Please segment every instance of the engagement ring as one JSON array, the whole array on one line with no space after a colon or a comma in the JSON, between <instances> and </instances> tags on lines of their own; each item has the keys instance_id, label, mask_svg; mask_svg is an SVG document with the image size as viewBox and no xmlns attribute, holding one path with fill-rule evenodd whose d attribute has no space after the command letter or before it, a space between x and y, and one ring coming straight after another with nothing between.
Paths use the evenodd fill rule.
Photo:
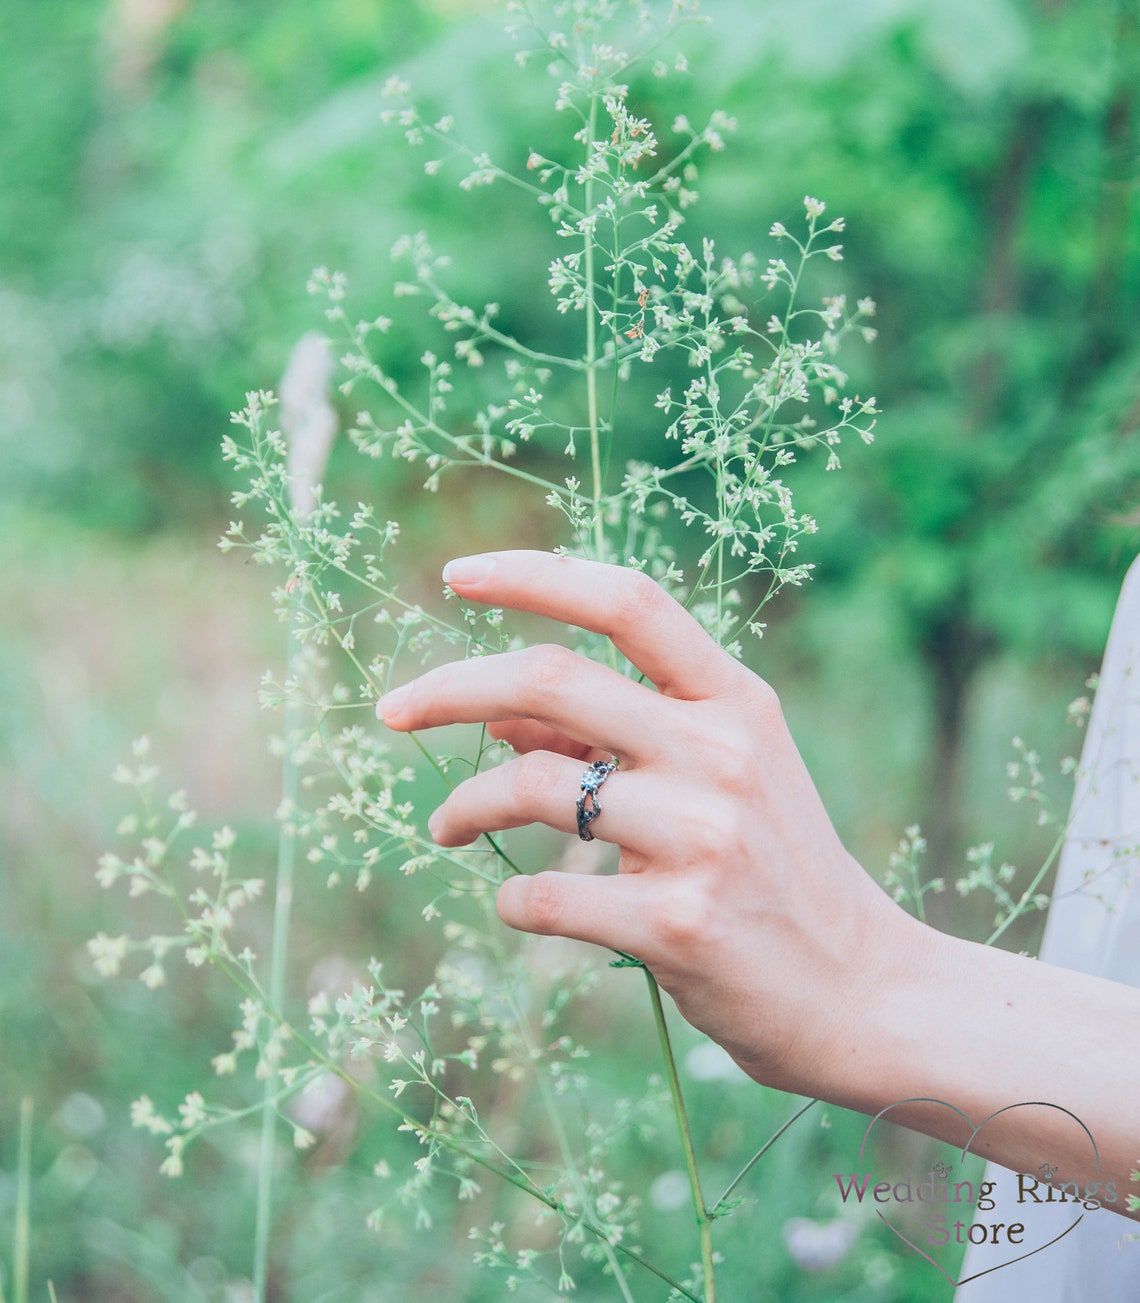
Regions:
<instances>
[{"instance_id":1,"label":"engagement ring","mask_svg":"<svg viewBox=\"0 0 1140 1303\"><path fill-rule=\"evenodd\" d=\"M616 759L609 761L594 761L582 775L581 782L582 794L576 804L578 835L584 841L594 840L594 836L588 827L602 812L602 807L598 798L598 792L608 776L619 766Z\"/></svg>"}]
</instances>

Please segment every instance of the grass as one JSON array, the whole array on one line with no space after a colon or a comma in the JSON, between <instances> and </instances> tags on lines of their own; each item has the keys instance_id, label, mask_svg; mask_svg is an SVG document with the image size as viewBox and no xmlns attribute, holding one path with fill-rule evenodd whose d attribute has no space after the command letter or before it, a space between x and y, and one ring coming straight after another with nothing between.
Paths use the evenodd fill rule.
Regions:
<instances>
[{"instance_id":1,"label":"grass","mask_svg":"<svg viewBox=\"0 0 1140 1303\"><path fill-rule=\"evenodd\" d=\"M128 1126L128 1102L144 1091L171 1108L228 1040L232 1011L229 993L172 974L170 988L155 995L128 980L96 985L82 949L95 929L122 930L121 905L92 885L95 856L113 842L118 796L107 775L145 727L174 785L186 785L210 821L231 822L261 872L275 861L279 768L265 750L270 725L254 703L259 674L281 654L281 631L262 596L263 574L215 554L213 533L140 542L90 534L60 521L8 520L0 533L0 597L10 618L0 654L0 776L10 797L0 815L6 869L0 879L0 1101L35 1100L36 1181L32 1182L32 1105L0 1110L0 1244L10 1246L12 1271L3 1282L3 1303L58 1298L221 1300L227 1288L248 1290L258 1164L257 1136L224 1133L190 1154L188 1178L172 1182L156 1175L160 1151ZM315 1149L275 1176L271 1280L292 1280L297 1298L392 1287L407 1296L427 1290L446 1261L449 1285L473 1301L495 1298L496 1279L472 1276L464 1222L442 1204L430 1240L366 1233L362 1221L378 1192L374 1163L407 1164L410 1141L349 1101L338 1105ZM760 1203L748 1223L730 1217L717 1228L727 1247L751 1225L764 1227L764 1279L723 1278L726 1298L768 1289L785 1303L834 1298L841 1286L869 1303L915 1298L944 1303L947 1292L873 1236L865 1239L840 1276L792 1271L779 1243L779 1227L788 1215L820 1215L822 1179L861 1131L860 1119L830 1110L824 1128L814 1111L790 1130L735 1191ZM359 975L360 957L382 952L427 979L423 956L390 923L393 894L416 884L379 882L364 897L330 892L298 865L288 980L299 990L333 972ZM687 1042L682 1027L677 1060L698 1144L712 1158L705 1181L713 1198L736 1177L733 1155L774 1133L794 1108L749 1086L697 1080L686 1069ZM629 1090L656 1054L644 1027L636 974L606 970L581 1032L595 1048L594 1070L612 1099ZM793 624L769 632L769 654L806 752L859 755L889 773L889 751L867 757L868 736L859 719L813 714L813 681L777 667L797 644ZM662 1156L657 1141L633 1137L621 1161L647 1204L646 1237L685 1239L691 1210L654 1207L648 1195ZM883 864L909 811L876 810L882 841L861 825L859 850L869 864ZM851 663L852 647L813 671L823 678L854 677L872 694L874 674ZM64 1105L77 1094L97 1102L101 1124L77 1132ZM1020 711L1024 695L991 682L986 699ZM979 749L998 727L989 713L970 744ZM533 856L551 853L538 834L526 844ZM267 918L256 941L268 953L272 922ZM1002 811L997 805L969 816L980 825ZM499 1215L499 1194L489 1192L486 1219ZM433 539L422 547L443 553L455 540ZM886 781L875 786L886 802L894 788Z\"/></svg>"}]
</instances>

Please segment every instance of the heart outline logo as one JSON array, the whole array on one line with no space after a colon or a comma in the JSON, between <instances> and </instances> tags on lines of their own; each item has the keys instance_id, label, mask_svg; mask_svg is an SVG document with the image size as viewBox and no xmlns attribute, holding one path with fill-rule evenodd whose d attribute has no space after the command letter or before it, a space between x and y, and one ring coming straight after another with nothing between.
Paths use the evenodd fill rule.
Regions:
<instances>
[{"instance_id":1,"label":"heart outline logo","mask_svg":"<svg viewBox=\"0 0 1140 1303\"><path fill-rule=\"evenodd\" d=\"M961 1158L965 1158L977 1136L995 1118L1016 1109L1030 1107L1044 1107L1066 1115L1084 1131L1092 1148L1096 1174L1100 1172L1099 1150L1090 1129L1076 1114L1062 1106L1046 1101L1025 1101L1004 1106L992 1112L977 1124L962 1110L947 1101L934 1097L912 1097L896 1102L881 1110L868 1122L859 1151L859 1164L863 1165L866 1147L874 1126L893 1110L909 1104L922 1103L938 1105L950 1109L972 1130L961 1150ZM876 1215L894 1234L938 1270L950 1284L956 1288L1033 1256L1052 1246L1071 1233L1083 1219L1084 1211L1080 1212L1068 1227L1045 1243L998 1264L956 1280L941 1264L912 1241L877 1208Z\"/></svg>"}]
</instances>

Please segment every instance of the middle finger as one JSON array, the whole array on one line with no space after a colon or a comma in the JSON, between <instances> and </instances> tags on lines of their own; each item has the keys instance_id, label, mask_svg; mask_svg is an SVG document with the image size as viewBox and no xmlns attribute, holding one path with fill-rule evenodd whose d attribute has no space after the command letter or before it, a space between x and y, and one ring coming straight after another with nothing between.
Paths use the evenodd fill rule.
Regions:
<instances>
[{"instance_id":1,"label":"middle finger","mask_svg":"<svg viewBox=\"0 0 1140 1303\"><path fill-rule=\"evenodd\" d=\"M548 645L456 662L432 670L382 698L376 711L391 729L409 731L453 723L535 719L577 742L635 760L649 758L669 732L660 714L673 704L648 688L561 646Z\"/></svg>"}]
</instances>

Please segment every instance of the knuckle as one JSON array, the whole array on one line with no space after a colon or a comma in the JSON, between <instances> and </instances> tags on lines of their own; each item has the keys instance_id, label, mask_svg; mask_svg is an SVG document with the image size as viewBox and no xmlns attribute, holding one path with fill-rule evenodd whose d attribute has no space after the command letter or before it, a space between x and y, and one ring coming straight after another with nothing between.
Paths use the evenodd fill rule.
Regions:
<instances>
[{"instance_id":1,"label":"knuckle","mask_svg":"<svg viewBox=\"0 0 1140 1303\"><path fill-rule=\"evenodd\" d=\"M522 652L524 675L535 691L544 697L563 687L576 671L578 657L569 649L556 644L544 644L529 648Z\"/></svg>"},{"instance_id":2,"label":"knuckle","mask_svg":"<svg viewBox=\"0 0 1140 1303\"><path fill-rule=\"evenodd\" d=\"M708 946L712 932L713 901L708 890L699 880L673 883L656 910L655 930L660 947L672 957L682 958Z\"/></svg>"},{"instance_id":3,"label":"knuckle","mask_svg":"<svg viewBox=\"0 0 1140 1303\"><path fill-rule=\"evenodd\" d=\"M769 683L748 671L747 678L733 690L709 702L710 714L701 720L709 730L715 730L720 744L726 738L731 740L730 750L741 753L764 746L787 729L782 704L777 692Z\"/></svg>"},{"instance_id":4,"label":"knuckle","mask_svg":"<svg viewBox=\"0 0 1140 1303\"><path fill-rule=\"evenodd\" d=\"M697 808L687 812L686 842L691 855L702 862L718 862L734 857L737 839L736 834L735 802L731 799L733 793L730 785L737 782L737 775L726 775L723 780L718 779L718 786L725 799L710 799Z\"/></svg>"},{"instance_id":5,"label":"knuckle","mask_svg":"<svg viewBox=\"0 0 1140 1303\"><path fill-rule=\"evenodd\" d=\"M525 930L544 935L558 933L564 914L563 902L558 880L555 875L546 872L536 874L528 880L523 910Z\"/></svg>"},{"instance_id":6,"label":"knuckle","mask_svg":"<svg viewBox=\"0 0 1140 1303\"><path fill-rule=\"evenodd\" d=\"M717 705L729 708L737 719L747 720L750 728L762 727L768 724L782 724L783 716L782 705L778 694L771 684L734 659L727 666L723 690L718 693L711 694Z\"/></svg>"},{"instance_id":7,"label":"knuckle","mask_svg":"<svg viewBox=\"0 0 1140 1303\"><path fill-rule=\"evenodd\" d=\"M524 808L544 804L554 791L558 781L560 767L556 757L547 752L531 752L511 763L511 786L513 799Z\"/></svg>"},{"instance_id":8,"label":"knuckle","mask_svg":"<svg viewBox=\"0 0 1140 1303\"><path fill-rule=\"evenodd\" d=\"M686 774L700 775L699 791L712 794L728 791L735 792L754 768L758 749L758 731L753 721L736 711L730 712L718 708L688 712L685 743L680 753L684 758Z\"/></svg>"},{"instance_id":9,"label":"knuckle","mask_svg":"<svg viewBox=\"0 0 1140 1303\"><path fill-rule=\"evenodd\" d=\"M751 686L751 707L753 715L760 727L766 730L782 731L785 725L781 702L775 690L765 681L757 678Z\"/></svg>"},{"instance_id":10,"label":"knuckle","mask_svg":"<svg viewBox=\"0 0 1140 1303\"><path fill-rule=\"evenodd\" d=\"M625 570L615 587L614 606L619 622L623 625L638 625L653 619L663 608L664 603L670 600L662 589L649 575L642 571Z\"/></svg>"},{"instance_id":11,"label":"knuckle","mask_svg":"<svg viewBox=\"0 0 1140 1303\"><path fill-rule=\"evenodd\" d=\"M707 741L702 749L701 756L704 768L713 778L718 788L738 774L743 766L747 765L756 747L756 737L738 720L724 721L716 732L711 745Z\"/></svg>"},{"instance_id":12,"label":"knuckle","mask_svg":"<svg viewBox=\"0 0 1140 1303\"><path fill-rule=\"evenodd\" d=\"M721 867L748 863L753 857L754 826L757 791L749 789L739 773L714 777L715 790L707 789L699 800L687 799L676 807L684 809L684 828L678 839L678 849L685 863L695 870L703 870L701 885L690 889L704 893L692 903L706 911L717 902L707 893L711 890L703 880L710 866Z\"/></svg>"}]
</instances>

